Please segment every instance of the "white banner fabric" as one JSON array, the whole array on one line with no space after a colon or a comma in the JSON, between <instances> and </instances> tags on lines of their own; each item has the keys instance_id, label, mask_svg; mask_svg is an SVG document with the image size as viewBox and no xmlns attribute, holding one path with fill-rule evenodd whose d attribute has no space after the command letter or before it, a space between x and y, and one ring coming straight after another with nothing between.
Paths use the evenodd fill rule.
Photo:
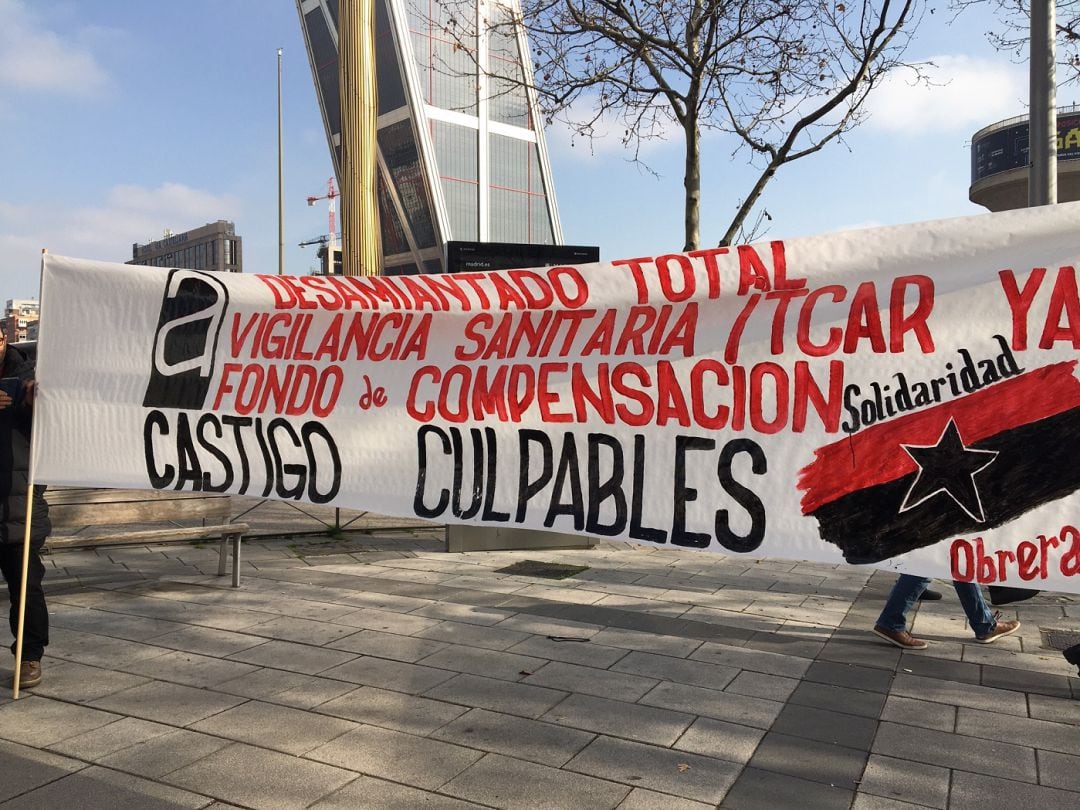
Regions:
<instances>
[{"instance_id":1,"label":"white banner fabric","mask_svg":"<svg viewBox=\"0 0 1080 810\"><path fill-rule=\"evenodd\" d=\"M36 478L54 484L222 492L335 505L430 520L547 529L668 547L860 564L945 578L1080 592L1080 305L1075 268L1080 257L1080 203L1013 212L579 266L444 275L367 278L222 274L45 257L38 367Z\"/></svg>"}]
</instances>

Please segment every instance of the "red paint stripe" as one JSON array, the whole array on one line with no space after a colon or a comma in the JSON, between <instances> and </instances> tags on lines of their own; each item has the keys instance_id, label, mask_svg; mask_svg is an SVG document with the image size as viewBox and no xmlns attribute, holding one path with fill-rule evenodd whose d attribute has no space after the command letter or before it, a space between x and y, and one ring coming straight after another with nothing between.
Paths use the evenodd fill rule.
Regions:
<instances>
[{"instance_id":1,"label":"red paint stripe","mask_svg":"<svg viewBox=\"0 0 1080 810\"><path fill-rule=\"evenodd\" d=\"M1068 361L1047 366L993 385L969 395L878 424L816 450L814 460L799 472L798 489L804 493L801 503L802 514L809 514L824 504L857 490L885 483L916 471L917 465L899 445L930 445L936 442L951 417L955 419L963 442L970 444L1015 427L1055 415L1080 405L1080 382L1073 373L1078 361Z\"/></svg>"}]
</instances>

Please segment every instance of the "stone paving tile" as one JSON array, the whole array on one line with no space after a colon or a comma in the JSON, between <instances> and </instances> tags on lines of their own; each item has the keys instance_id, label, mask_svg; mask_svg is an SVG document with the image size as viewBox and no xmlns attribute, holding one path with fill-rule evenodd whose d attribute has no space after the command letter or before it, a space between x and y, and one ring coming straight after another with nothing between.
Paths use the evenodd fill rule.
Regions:
<instances>
[{"instance_id":1,"label":"stone paving tile","mask_svg":"<svg viewBox=\"0 0 1080 810\"><path fill-rule=\"evenodd\" d=\"M294 755L301 755L357 727L354 722L254 700L190 725L191 730L271 749Z\"/></svg>"},{"instance_id":2,"label":"stone paving tile","mask_svg":"<svg viewBox=\"0 0 1080 810\"><path fill-rule=\"evenodd\" d=\"M764 650L781 654L807 658L817 658L824 647L826 642L810 639L797 632L759 632L752 633L744 646L753 649Z\"/></svg>"},{"instance_id":3,"label":"stone paving tile","mask_svg":"<svg viewBox=\"0 0 1080 810\"><path fill-rule=\"evenodd\" d=\"M513 717L480 709L473 709L432 734L434 738L489 752L505 754L512 757L559 768L595 738L594 734L534 720Z\"/></svg>"},{"instance_id":4,"label":"stone paving tile","mask_svg":"<svg viewBox=\"0 0 1080 810\"><path fill-rule=\"evenodd\" d=\"M554 635L559 636L583 636L591 638L604 629L602 625L563 618L555 618L528 614L516 613L509 618L495 625L502 629L509 629L542 636ZM621 646L610 642L607 642L607 646Z\"/></svg>"},{"instance_id":5,"label":"stone paving tile","mask_svg":"<svg viewBox=\"0 0 1080 810\"><path fill-rule=\"evenodd\" d=\"M988 664L993 666L1013 668L1028 672L1040 672L1053 675L1075 675L1075 669L1069 667L1061 656L1044 651L1040 654L1026 653L996 649L999 645L985 645L971 644L964 647L963 660L975 664Z\"/></svg>"},{"instance_id":6,"label":"stone paving tile","mask_svg":"<svg viewBox=\"0 0 1080 810\"><path fill-rule=\"evenodd\" d=\"M60 699L66 702L77 703L86 703L115 692L148 682L147 678L98 667L92 667L73 662L62 661L56 662L48 656L43 660L43 672L45 676L40 684L32 689L35 695Z\"/></svg>"},{"instance_id":7,"label":"stone paving tile","mask_svg":"<svg viewBox=\"0 0 1080 810\"><path fill-rule=\"evenodd\" d=\"M371 630L362 630L325 645L331 648L366 655L413 663L446 647L444 642Z\"/></svg>"},{"instance_id":8,"label":"stone paving tile","mask_svg":"<svg viewBox=\"0 0 1080 810\"><path fill-rule=\"evenodd\" d=\"M352 627L406 635L413 635L436 627L441 624L441 620L428 618L412 613L401 613L390 610L382 610L374 608L363 608L334 619L335 623Z\"/></svg>"},{"instance_id":9,"label":"stone paving tile","mask_svg":"<svg viewBox=\"0 0 1080 810\"><path fill-rule=\"evenodd\" d=\"M763 730L703 717L699 717L684 733L672 747L676 749L690 752L710 757L744 764L749 761L765 733Z\"/></svg>"},{"instance_id":10,"label":"stone paving tile","mask_svg":"<svg viewBox=\"0 0 1080 810\"><path fill-rule=\"evenodd\" d=\"M175 731L174 727L134 718L124 717L113 722L79 735L62 740L49 746L51 751L88 761L97 761L115 752Z\"/></svg>"},{"instance_id":11,"label":"stone paving tile","mask_svg":"<svg viewBox=\"0 0 1080 810\"><path fill-rule=\"evenodd\" d=\"M542 716L541 720L573 728L667 746L671 746L693 722L694 716L670 710L579 694L573 694Z\"/></svg>"},{"instance_id":12,"label":"stone paving tile","mask_svg":"<svg viewBox=\"0 0 1080 810\"><path fill-rule=\"evenodd\" d=\"M278 640L323 646L356 632L352 627L300 618L290 617L275 618L246 629L249 633Z\"/></svg>"},{"instance_id":13,"label":"stone paving tile","mask_svg":"<svg viewBox=\"0 0 1080 810\"><path fill-rule=\"evenodd\" d=\"M199 687L211 687L218 683L253 673L259 667L248 664L186 652L175 651L151 658L133 662L124 666L127 670L141 676Z\"/></svg>"},{"instance_id":14,"label":"stone paving tile","mask_svg":"<svg viewBox=\"0 0 1080 810\"><path fill-rule=\"evenodd\" d=\"M307 758L412 786L431 790L443 787L445 783L480 759L481 752L445 742L372 726L364 725L306 754Z\"/></svg>"},{"instance_id":15,"label":"stone paving tile","mask_svg":"<svg viewBox=\"0 0 1080 810\"><path fill-rule=\"evenodd\" d=\"M1080 729L1075 724L1054 722L973 710L959 707L956 733L1075 755L1080 755Z\"/></svg>"},{"instance_id":16,"label":"stone paving tile","mask_svg":"<svg viewBox=\"0 0 1080 810\"><path fill-rule=\"evenodd\" d=\"M785 734L861 750L869 750L877 731L877 722L873 719L788 703L782 710L771 730Z\"/></svg>"},{"instance_id":17,"label":"stone paving tile","mask_svg":"<svg viewBox=\"0 0 1080 810\"><path fill-rule=\"evenodd\" d=\"M982 684L986 686L1023 692L1042 694L1048 696L1070 699L1072 695L1071 685L1080 684L1080 680L1061 675L1027 671L1006 667L983 665L981 669L982 673Z\"/></svg>"},{"instance_id":18,"label":"stone paving tile","mask_svg":"<svg viewBox=\"0 0 1080 810\"><path fill-rule=\"evenodd\" d=\"M572 692L609 698L633 703L637 701L657 685L658 680L591 667L553 661L546 664L536 672L526 678L521 682Z\"/></svg>"},{"instance_id":19,"label":"stone paving tile","mask_svg":"<svg viewBox=\"0 0 1080 810\"><path fill-rule=\"evenodd\" d=\"M457 705L407 694L365 686L318 705L318 712L371 725L422 735L431 733L463 714L467 709Z\"/></svg>"},{"instance_id":20,"label":"stone paving tile","mask_svg":"<svg viewBox=\"0 0 1080 810\"><path fill-rule=\"evenodd\" d=\"M465 810L482 807L473 803L367 776L360 776L354 781L310 806L312 810L381 810L401 810L405 808L422 808L426 810Z\"/></svg>"},{"instance_id":21,"label":"stone paving tile","mask_svg":"<svg viewBox=\"0 0 1080 810\"><path fill-rule=\"evenodd\" d=\"M691 659L760 673L797 678L802 678L814 662L807 659L721 644L706 642L690 655Z\"/></svg>"},{"instance_id":22,"label":"stone paving tile","mask_svg":"<svg viewBox=\"0 0 1080 810\"><path fill-rule=\"evenodd\" d=\"M449 620L470 624L485 626L495 625L515 614L509 611L470 605L455 604L447 602L435 602L410 611L412 614L432 619Z\"/></svg>"},{"instance_id":23,"label":"stone paving tile","mask_svg":"<svg viewBox=\"0 0 1080 810\"><path fill-rule=\"evenodd\" d=\"M250 698L267 699L277 694L320 681L327 681L343 690L339 694L353 690L354 685L338 681L333 681L299 673L276 669L263 668L236 678L224 681L213 685L213 690Z\"/></svg>"},{"instance_id":24,"label":"stone paving tile","mask_svg":"<svg viewBox=\"0 0 1080 810\"><path fill-rule=\"evenodd\" d=\"M414 694L422 693L451 678L456 674L452 671L369 656L361 656L353 660L322 672L324 677L347 681L360 685L365 685Z\"/></svg>"},{"instance_id":25,"label":"stone paving tile","mask_svg":"<svg viewBox=\"0 0 1080 810\"><path fill-rule=\"evenodd\" d=\"M282 641L269 641L258 646L230 655L228 659L260 666L313 675L356 659L356 654Z\"/></svg>"},{"instance_id":26,"label":"stone paving tile","mask_svg":"<svg viewBox=\"0 0 1080 810\"><path fill-rule=\"evenodd\" d=\"M921 656L913 654L903 656L899 671L904 674L962 683L979 684L982 676L982 668L978 664L974 664L934 657Z\"/></svg>"},{"instance_id":27,"label":"stone paving tile","mask_svg":"<svg viewBox=\"0 0 1080 810\"><path fill-rule=\"evenodd\" d=\"M425 666L507 680L514 681L533 673L546 662L541 658L459 645L452 645L423 659L421 663Z\"/></svg>"},{"instance_id":28,"label":"stone paving tile","mask_svg":"<svg viewBox=\"0 0 1080 810\"><path fill-rule=\"evenodd\" d=\"M634 788L618 807L618 810L710 810L711 805L639 788Z\"/></svg>"},{"instance_id":29,"label":"stone paving tile","mask_svg":"<svg viewBox=\"0 0 1080 810\"><path fill-rule=\"evenodd\" d=\"M57 628L50 632L49 657L73 661L86 665L97 666L107 669L122 669L128 663L172 652L168 649L147 644L108 637L90 633Z\"/></svg>"},{"instance_id":30,"label":"stone paving tile","mask_svg":"<svg viewBox=\"0 0 1080 810\"><path fill-rule=\"evenodd\" d=\"M821 782L846 790L855 790L863 772L867 759L866 751L835 745L808 745L805 739L771 731L762 738L749 763L751 767L796 777L802 779Z\"/></svg>"},{"instance_id":31,"label":"stone paving tile","mask_svg":"<svg viewBox=\"0 0 1080 810\"><path fill-rule=\"evenodd\" d=\"M596 636L591 640L582 640L577 636L556 636L552 637L530 636L525 640L506 649L507 652L551 660L602 668L607 668L628 654L626 649L604 646L596 641Z\"/></svg>"},{"instance_id":32,"label":"stone paving tile","mask_svg":"<svg viewBox=\"0 0 1080 810\"><path fill-rule=\"evenodd\" d=\"M126 615L109 611L90 608L70 608L62 607L50 612L50 624L66 630L93 633L98 635L135 641L143 641L183 628L181 624L165 620Z\"/></svg>"},{"instance_id":33,"label":"stone paving tile","mask_svg":"<svg viewBox=\"0 0 1080 810\"><path fill-rule=\"evenodd\" d=\"M1036 771L1034 749L1016 745L883 722L880 727L872 749L873 753L944 767L1036 783Z\"/></svg>"},{"instance_id":34,"label":"stone paving tile","mask_svg":"<svg viewBox=\"0 0 1080 810\"><path fill-rule=\"evenodd\" d=\"M314 801L344 786L356 777L355 773L325 764L239 743L233 743L163 777L166 782L243 806L285 810L306 807Z\"/></svg>"},{"instance_id":35,"label":"stone paving tile","mask_svg":"<svg viewBox=\"0 0 1080 810\"><path fill-rule=\"evenodd\" d=\"M153 781L95 766L91 766L34 790L6 803L4 807L13 810L20 808L56 808L65 807L98 808L135 807L147 810L174 810L178 808L203 808L211 802L204 796L170 787Z\"/></svg>"},{"instance_id":36,"label":"stone paving tile","mask_svg":"<svg viewBox=\"0 0 1080 810\"><path fill-rule=\"evenodd\" d=\"M173 729L168 733L142 742L103 757L99 763L115 769L154 779L191 764L229 745L230 741L190 731Z\"/></svg>"},{"instance_id":37,"label":"stone paving tile","mask_svg":"<svg viewBox=\"0 0 1080 810\"><path fill-rule=\"evenodd\" d=\"M881 641L869 631L873 624L872 620L864 632L860 631L853 638L835 637L824 645L817 657L823 660L880 668L892 671L896 669L902 656L902 651Z\"/></svg>"},{"instance_id":38,"label":"stone paving tile","mask_svg":"<svg viewBox=\"0 0 1080 810\"><path fill-rule=\"evenodd\" d=\"M600 809L617 807L629 792L629 787L611 782L494 754L487 754L477 763L445 785L441 791L462 798L498 808L513 808L528 807L532 810L561 810L568 807L583 807Z\"/></svg>"},{"instance_id":39,"label":"stone paving tile","mask_svg":"<svg viewBox=\"0 0 1080 810\"><path fill-rule=\"evenodd\" d=\"M1041 810L1075 810L1077 797L1075 793L996 777L958 771L954 774L950 799L949 810L984 810L990 807L1013 808L1037 807Z\"/></svg>"},{"instance_id":40,"label":"stone paving tile","mask_svg":"<svg viewBox=\"0 0 1080 810\"><path fill-rule=\"evenodd\" d=\"M854 664L817 660L805 672L804 678L809 681L869 691L889 693L893 679L893 673L879 668L861 666Z\"/></svg>"},{"instance_id":41,"label":"stone paving tile","mask_svg":"<svg viewBox=\"0 0 1080 810\"><path fill-rule=\"evenodd\" d=\"M725 691L746 696L767 699L781 702L787 700L800 683L798 679L765 674L760 672L742 671L725 687Z\"/></svg>"},{"instance_id":42,"label":"stone paving tile","mask_svg":"<svg viewBox=\"0 0 1080 810\"><path fill-rule=\"evenodd\" d=\"M505 650L532 637L528 634L520 631L504 629L486 625L479 625L449 620L445 620L434 626L417 632L415 637L493 650Z\"/></svg>"},{"instance_id":43,"label":"stone paving tile","mask_svg":"<svg viewBox=\"0 0 1080 810\"><path fill-rule=\"evenodd\" d=\"M892 695L887 698L880 720L948 732L955 731L957 711L956 707Z\"/></svg>"},{"instance_id":44,"label":"stone paving tile","mask_svg":"<svg viewBox=\"0 0 1080 810\"><path fill-rule=\"evenodd\" d=\"M265 643L265 639L258 636L205 627L187 626L175 631L154 638L155 645L209 656L222 657Z\"/></svg>"},{"instance_id":45,"label":"stone paving tile","mask_svg":"<svg viewBox=\"0 0 1080 810\"><path fill-rule=\"evenodd\" d=\"M720 807L735 810L776 810L780 808L799 808L803 810L849 810L853 801L853 791L778 773L748 767L741 772Z\"/></svg>"},{"instance_id":46,"label":"stone paving tile","mask_svg":"<svg viewBox=\"0 0 1080 810\"><path fill-rule=\"evenodd\" d=\"M1068 700L1038 695L1029 695L1029 701L1030 717L1057 722L1065 722L1080 726L1080 703L1076 700Z\"/></svg>"},{"instance_id":47,"label":"stone paving tile","mask_svg":"<svg viewBox=\"0 0 1080 810\"><path fill-rule=\"evenodd\" d=\"M790 703L873 718L878 718L885 702L885 695L878 693L804 681L799 684L789 699Z\"/></svg>"},{"instance_id":48,"label":"stone paving tile","mask_svg":"<svg viewBox=\"0 0 1080 810\"><path fill-rule=\"evenodd\" d=\"M771 726L783 708L784 703L669 682L661 682L638 702L640 703L763 729Z\"/></svg>"},{"instance_id":49,"label":"stone paving tile","mask_svg":"<svg viewBox=\"0 0 1080 810\"><path fill-rule=\"evenodd\" d=\"M86 706L70 704L39 696L30 696L0 706L0 738L35 747L45 747L111 723L119 719L118 715Z\"/></svg>"},{"instance_id":50,"label":"stone paving tile","mask_svg":"<svg viewBox=\"0 0 1080 810\"><path fill-rule=\"evenodd\" d=\"M721 800L738 775L740 768L738 764L695 754L624 740L600 736L563 767L567 770L710 804L716 804Z\"/></svg>"},{"instance_id":51,"label":"stone paving tile","mask_svg":"<svg viewBox=\"0 0 1080 810\"><path fill-rule=\"evenodd\" d=\"M632 652L614 664L610 669L662 680L668 680L686 684L721 690L732 682L739 673L737 668L646 653Z\"/></svg>"},{"instance_id":52,"label":"stone paving tile","mask_svg":"<svg viewBox=\"0 0 1080 810\"><path fill-rule=\"evenodd\" d=\"M183 685L154 681L95 700L90 705L96 708L176 726L184 726L198 721L244 702L241 698Z\"/></svg>"},{"instance_id":53,"label":"stone paving tile","mask_svg":"<svg viewBox=\"0 0 1080 810\"><path fill-rule=\"evenodd\" d=\"M1080 793L1080 757L1063 754L1050 751L1038 750L1037 755L1039 767L1039 779L1040 783L1047 786L1069 790Z\"/></svg>"},{"instance_id":54,"label":"stone paving tile","mask_svg":"<svg viewBox=\"0 0 1080 810\"><path fill-rule=\"evenodd\" d=\"M919 810L925 806L878 796L867 793L857 793L853 802L851 810Z\"/></svg>"},{"instance_id":55,"label":"stone paving tile","mask_svg":"<svg viewBox=\"0 0 1080 810\"><path fill-rule=\"evenodd\" d=\"M621 628L608 627L593 636L592 641L598 645L648 653L655 653L673 657L685 658L701 646L703 642L698 639L656 634Z\"/></svg>"},{"instance_id":56,"label":"stone paving tile","mask_svg":"<svg viewBox=\"0 0 1080 810\"><path fill-rule=\"evenodd\" d=\"M877 796L943 810L947 807L950 783L950 771L946 768L874 754L870 756L858 790Z\"/></svg>"},{"instance_id":57,"label":"stone paving tile","mask_svg":"<svg viewBox=\"0 0 1080 810\"><path fill-rule=\"evenodd\" d=\"M999 713L1027 716L1027 703L1024 694L1019 692L919 677L902 673L897 675L893 686L892 693L900 696Z\"/></svg>"},{"instance_id":58,"label":"stone paving tile","mask_svg":"<svg viewBox=\"0 0 1080 810\"><path fill-rule=\"evenodd\" d=\"M481 708L529 718L537 718L568 696L566 692L539 686L463 674L455 677L423 693L423 696L475 708Z\"/></svg>"},{"instance_id":59,"label":"stone paving tile","mask_svg":"<svg viewBox=\"0 0 1080 810\"><path fill-rule=\"evenodd\" d=\"M86 767L85 763L35 748L0 740L0 774L4 775L0 781L0 803L40 787Z\"/></svg>"}]
</instances>

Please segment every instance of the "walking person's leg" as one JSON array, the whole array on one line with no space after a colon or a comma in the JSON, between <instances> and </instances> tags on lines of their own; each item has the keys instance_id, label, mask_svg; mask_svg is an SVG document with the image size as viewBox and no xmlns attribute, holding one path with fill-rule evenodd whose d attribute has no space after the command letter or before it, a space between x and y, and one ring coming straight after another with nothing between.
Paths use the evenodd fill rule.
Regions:
<instances>
[{"instance_id":1,"label":"walking person's leg","mask_svg":"<svg viewBox=\"0 0 1080 810\"><path fill-rule=\"evenodd\" d=\"M894 645L906 649L923 649L927 647L927 643L912 636L907 630L907 614L930 583L932 579L903 574L898 577L872 632Z\"/></svg>"},{"instance_id":2,"label":"walking person's leg","mask_svg":"<svg viewBox=\"0 0 1080 810\"><path fill-rule=\"evenodd\" d=\"M977 583L953 581L953 584L975 636L975 640L980 643L992 643L999 639L1016 631L1020 626L1020 621L1002 621L998 618L1000 614L991 611L983 596L981 589Z\"/></svg>"},{"instance_id":3,"label":"walking person's leg","mask_svg":"<svg viewBox=\"0 0 1080 810\"><path fill-rule=\"evenodd\" d=\"M21 686L32 687L41 681L41 660L48 642L48 613L42 584L45 568L37 549L32 549L29 562L26 592L26 607L24 624ZM8 587L10 604L9 624L13 639L10 649L14 655L17 640L19 596L22 571L23 545L17 544L0 544L0 567Z\"/></svg>"}]
</instances>

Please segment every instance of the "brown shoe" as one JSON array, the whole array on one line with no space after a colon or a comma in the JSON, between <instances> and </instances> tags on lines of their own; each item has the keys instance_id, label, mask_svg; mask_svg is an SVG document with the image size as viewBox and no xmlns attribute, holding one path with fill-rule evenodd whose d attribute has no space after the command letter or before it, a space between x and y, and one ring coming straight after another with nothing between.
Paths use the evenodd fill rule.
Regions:
<instances>
[{"instance_id":1,"label":"brown shoe","mask_svg":"<svg viewBox=\"0 0 1080 810\"><path fill-rule=\"evenodd\" d=\"M903 630L899 631L887 629L877 624L872 630L876 635L897 647L910 650L920 650L928 648L927 642L916 638L908 632Z\"/></svg>"},{"instance_id":2,"label":"brown shoe","mask_svg":"<svg viewBox=\"0 0 1080 810\"><path fill-rule=\"evenodd\" d=\"M42 680L42 669L40 661L22 661L20 669L20 688L31 688L39 684Z\"/></svg>"},{"instance_id":3,"label":"brown shoe","mask_svg":"<svg viewBox=\"0 0 1080 810\"><path fill-rule=\"evenodd\" d=\"M997 621L993 629L984 635L975 637L975 642L983 644L991 644L1003 637L1011 634L1018 630L1021 624L1019 621ZM995 613L994 617L996 620L1001 613Z\"/></svg>"}]
</instances>

